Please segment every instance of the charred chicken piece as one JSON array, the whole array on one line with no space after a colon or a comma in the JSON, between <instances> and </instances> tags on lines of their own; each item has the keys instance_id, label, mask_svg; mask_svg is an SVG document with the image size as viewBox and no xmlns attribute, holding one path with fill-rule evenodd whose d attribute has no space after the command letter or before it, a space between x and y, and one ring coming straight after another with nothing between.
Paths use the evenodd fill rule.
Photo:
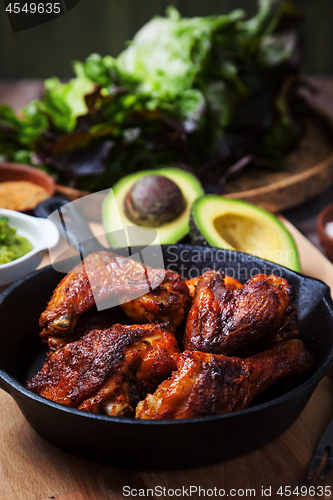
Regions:
<instances>
[{"instance_id":1,"label":"charred chicken piece","mask_svg":"<svg viewBox=\"0 0 333 500\"><path fill-rule=\"evenodd\" d=\"M122 310L136 323L162 323L171 330L175 330L181 323L184 319L189 309L190 305L189 289L186 284L179 275L171 271L166 271L164 280L160 285L150 292L136 299L121 305Z\"/></svg>"},{"instance_id":2,"label":"charred chicken piece","mask_svg":"<svg viewBox=\"0 0 333 500\"><path fill-rule=\"evenodd\" d=\"M224 287L230 290L234 290L243 288L243 284L236 279L230 276L224 275ZM190 296L193 299L195 296L197 286L199 282L202 277L200 275L200 277L187 280L185 280L185 282L189 288Z\"/></svg>"},{"instance_id":3,"label":"charred chicken piece","mask_svg":"<svg viewBox=\"0 0 333 500\"><path fill-rule=\"evenodd\" d=\"M133 260L105 251L92 253L63 278L54 291L53 295L46 309L40 317L40 327L44 329L41 334L42 338L46 340L49 336L62 337L67 337L72 331L80 315L95 305L96 299L102 302L110 297L119 298L119 303L128 297L134 291L145 293L155 284L148 281L154 281L160 277L161 271L150 270L148 279L148 268Z\"/></svg>"},{"instance_id":4,"label":"charred chicken piece","mask_svg":"<svg viewBox=\"0 0 333 500\"><path fill-rule=\"evenodd\" d=\"M176 367L171 355L178 352L176 340L172 333L154 325L136 325L126 326L117 324L106 330L93 330L78 340L65 345L49 355L40 372L35 375L31 381L27 383L27 387L42 396L53 401L72 407L97 413L106 413L113 416L131 415L137 402L149 392L154 391L160 382L166 379Z\"/></svg>"},{"instance_id":5,"label":"charred chicken piece","mask_svg":"<svg viewBox=\"0 0 333 500\"><path fill-rule=\"evenodd\" d=\"M187 319L184 341L185 349L222 354L227 354L259 338L268 333L281 334L295 329L297 317L292 288L286 280L275 275L256 275L247 281L243 288L235 290L228 290L224 285L224 276L216 271L206 271L199 282L194 300Z\"/></svg>"},{"instance_id":6,"label":"charred chicken piece","mask_svg":"<svg viewBox=\"0 0 333 500\"><path fill-rule=\"evenodd\" d=\"M257 355L246 359L216 355L194 351L187 351L174 356L177 362L177 369L168 380L161 383L154 394L150 394L136 406L136 418L143 419L179 419L208 416L224 414L241 410L249 406L254 397L277 381L303 373L311 368L313 361L311 356L301 340L291 340L280 344Z\"/></svg>"},{"instance_id":7,"label":"charred chicken piece","mask_svg":"<svg viewBox=\"0 0 333 500\"><path fill-rule=\"evenodd\" d=\"M104 330L109 328L113 325L117 323L128 325L128 317L122 310L120 306L100 311L97 310L96 306L94 306L82 314L78 319L73 329L68 338L64 337L57 338L55 337L49 337L48 344L51 351L54 351L67 343L77 340L93 330Z\"/></svg>"},{"instance_id":8,"label":"charred chicken piece","mask_svg":"<svg viewBox=\"0 0 333 500\"><path fill-rule=\"evenodd\" d=\"M171 271L167 271L167 287L163 288L163 281L165 274L165 270L152 269L132 259L127 258L105 251L92 253L87 257L66 276L62 280L56 288L46 309L40 317L41 336L44 342L49 342L51 349L62 344L73 339L72 332L80 316L95 305L96 301L101 302L111 300L113 306L130 300L135 296L148 295L154 293L154 289L162 283L162 287L156 292L157 296L164 294L160 301L165 304L163 319L171 325L180 313L181 302L185 304L188 299L188 289L180 277ZM154 313L148 300L148 315L151 321ZM177 296L178 300L168 300L172 286L176 287L171 296ZM156 311L161 315L161 308L155 307ZM163 322L156 317L153 322Z\"/></svg>"}]
</instances>

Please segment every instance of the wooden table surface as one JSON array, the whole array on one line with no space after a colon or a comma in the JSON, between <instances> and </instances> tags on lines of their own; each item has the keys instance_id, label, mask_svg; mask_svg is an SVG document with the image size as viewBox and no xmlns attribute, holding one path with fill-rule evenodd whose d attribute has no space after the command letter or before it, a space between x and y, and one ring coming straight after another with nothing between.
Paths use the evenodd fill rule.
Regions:
<instances>
[{"instance_id":1,"label":"wooden table surface","mask_svg":"<svg viewBox=\"0 0 333 500\"><path fill-rule=\"evenodd\" d=\"M318 386L301 416L284 434L264 447L238 459L208 467L184 470L159 471L129 470L101 465L80 459L62 451L38 435L25 420L13 399L4 392L0 390L0 500L99 500L133 498L139 498L139 490L136 496L125 496L123 488L127 486L137 490L158 487L175 490L185 488L182 498L186 498L190 486L211 489L225 489L225 495L237 498L251 496L247 489L254 489L256 493L252 498L263 498L262 488L266 489L266 494L272 498L285 498L277 494L279 486L290 486L293 491L296 486L326 486L332 493L325 496L308 494L298 497L293 495L289 498L333 498L333 473L325 482L319 480L323 465L311 482L306 477L307 467L317 442L333 414L333 385L329 377L325 377ZM284 221L296 240L300 252L302 272L326 281L333 291L333 266L311 243L288 222ZM151 495L148 498L173 498L166 492L165 496ZM204 497L192 492L191 498L198 499ZM156 447L159 443L147 442L147 446ZM140 453L133 442L133 453ZM175 455L177 450L181 443L175 443ZM46 255L43 266L49 259ZM2 88L0 83L0 102Z\"/></svg>"}]
</instances>

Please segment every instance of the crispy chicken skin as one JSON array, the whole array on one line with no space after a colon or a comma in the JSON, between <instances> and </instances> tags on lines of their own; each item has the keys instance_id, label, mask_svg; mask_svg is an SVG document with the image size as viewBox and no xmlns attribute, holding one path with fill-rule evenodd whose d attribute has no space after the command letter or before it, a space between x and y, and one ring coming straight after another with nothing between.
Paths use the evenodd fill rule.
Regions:
<instances>
[{"instance_id":1,"label":"crispy chicken skin","mask_svg":"<svg viewBox=\"0 0 333 500\"><path fill-rule=\"evenodd\" d=\"M161 284L149 293L131 301L121 305L122 310L136 323L163 323L172 330L176 329L184 319L190 307L189 288L179 275L171 271L166 271L164 280Z\"/></svg>"},{"instance_id":2,"label":"crispy chicken skin","mask_svg":"<svg viewBox=\"0 0 333 500\"><path fill-rule=\"evenodd\" d=\"M285 279L272 275L267 276L263 274L256 275L247 281L243 288L235 290L228 290L224 285L224 275L216 271L211 270L204 273L198 285L195 297L187 319L184 340L184 349L195 350L219 354L228 354L242 346L251 342L268 333L276 333L287 332L295 329L297 317L292 288Z\"/></svg>"},{"instance_id":3,"label":"crispy chicken skin","mask_svg":"<svg viewBox=\"0 0 333 500\"><path fill-rule=\"evenodd\" d=\"M236 279L230 276L224 275L224 287L230 290L234 290L243 288L243 286L241 282L240 282ZM201 278L201 275L200 277L187 280L185 280L185 282L189 288L190 296L193 299L195 296L197 286Z\"/></svg>"},{"instance_id":4,"label":"crispy chicken skin","mask_svg":"<svg viewBox=\"0 0 333 500\"><path fill-rule=\"evenodd\" d=\"M103 251L90 254L60 282L40 320L41 336L51 349L41 370L26 384L29 389L48 399L77 409L114 416L135 416L140 419L179 419L224 414L244 409L250 405L254 397L279 380L302 373L311 368L313 361L301 340L297 339L296 323L297 317L293 290L286 280L275 275L258 274L242 285L239 281L214 270L206 271L201 277L185 281L173 271L156 270L128 258ZM180 354L175 335L183 334L183 327L178 327L186 320L183 344L185 351ZM107 307L98 307L103 300ZM128 325L130 319L137 324ZM236 350L233 357L227 356Z\"/></svg>"},{"instance_id":5,"label":"crispy chicken skin","mask_svg":"<svg viewBox=\"0 0 333 500\"><path fill-rule=\"evenodd\" d=\"M120 306L114 307L113 308L100 311L97 310L96 306L94 306L82 314L78 319L72 331L67 338L63 337L58 338L52 337L48 337L48 344L51 351L53 351L65 344L77 340L87 333L92 330L104 330L117 323L125 325L129 323L127 315L122 310Z\"/></svg>"},{"instance_id":6,"label":"crispy chicken skin","mask_svg":"<svg viewBox=\"0 0 333 500\"><path fill-rule=\"evenodd\" d=\"M46 309L40 317L40 327L44 329L41 334L43 340L50 335L58 337L65 337L72 331L80 315L95 304L94 294L100 302L111 296L118 296L120 301L125 299L134 290L146 292L147 288L147 272L148 268L133 260L105 251L92 253L63 278L54 291L53 295ZM160 270L153 270L153 279L161 274Z\"/></svg>"},{"instance_id":7,"label":"crispy chicken skin","mask_svg":"<svg viewBox=\"0 0 333 500\"><path fill-rule=\"evenodd\" d=\"M298 375L310 369L313 361L301 340L291 340L280 344L257 355L246 359L216 355L194 351L187 351L174 356L177 362L177 369L168 380L161 383L154 394L150 394L137 405L136 418L143 419L179 419L218 415L238 411L248 407L255 396L266 389L275 382L291 376Z\"/></svg>"},{"instance_id":8,"label":"crispy chicken skin","mask_svg":"<svg viewBox=\"0 0 333 500\"><path fill-rule=\"evenodd\" d=\"M145 298L140 297L138 303L134 300L129 302L128 311L133 319L137 322L167 322L173 327L177 327L187 311L189 296L188 288L179 276L171 271L152 269L132 259L116 255L106 251L91 253L63 279L56 288L46 309L40 317L41 336L44 342L49 342L50 349L55 349L61 344L72 340L72 332L80 316L95 305L95 299L101 302L111 298L116 300L120 303L130 299L133 294L144 295Z\"/></svg>"},{"instance_id":9,"label":"crispy chicken skin","mask_svg":"<svg viewBox=\"0 0 333 500\"><path fill-rule=\"evenodd\" d=\"M31 381L27 383L27 387L43 397L68 406L98 413L106 413L114 416L131 415L137 402L149 392L154 391L160 382L166 379L176 367L171 355L178 352L178 348L174 335L158 326L152 325L137 325L125 326L117 324L106 330L94 330L88 333L78 340L65 345L49 355L40 372L35 375Z\"/></svg>"}]
</instances>

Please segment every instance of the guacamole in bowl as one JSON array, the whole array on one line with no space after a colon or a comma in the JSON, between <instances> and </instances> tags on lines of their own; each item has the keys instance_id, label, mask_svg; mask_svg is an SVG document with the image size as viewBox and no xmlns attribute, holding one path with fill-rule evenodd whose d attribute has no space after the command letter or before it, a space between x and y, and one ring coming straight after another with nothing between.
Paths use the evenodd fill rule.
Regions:
<instances>
[{"instance_id":1,"label":"guacamole in bowl","mask_svg":"<svg viewBox=\"0 0 333 500\"><path fill-rule=\"evenodd\" d=\"M2 265L13 261L25 255L33 249L33 245L24 237L16 234L17 229L12 227L8 225L9 219L3 216L0 219L0 265Z\"/></svg>"}]
</instances>

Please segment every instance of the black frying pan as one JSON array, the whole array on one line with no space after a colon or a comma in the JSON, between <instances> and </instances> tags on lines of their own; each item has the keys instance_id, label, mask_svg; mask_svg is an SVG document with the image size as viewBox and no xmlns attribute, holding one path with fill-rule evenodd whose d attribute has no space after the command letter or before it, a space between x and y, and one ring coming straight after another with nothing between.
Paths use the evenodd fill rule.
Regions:
<instances>
[{"instance_id":1,"label":"black frying pan","mask_svg":"<svg viewBox=\"0 0 333 500\"><path fill-rule=\"evenodd\" d=\"M82 457L123 467L158 468L177 468L203 465L228 460L260 447L280 435L298 418L321 378L326 374L333 362L333 306L328 286L320 281L306 277L270 262L241 253L186 245L165 245L163 249L165 267L180 271L184 278L200 275L205 268L227 269L229 274L235 269L235 276L243 282L253 274L260 272L281 274L296 288L300 336L315 359L314 369L303 378L293 382L277 384L257 398L249 409L228 415L175 421L148 421L104 416L71 409L43 398L25 388L26 381L40 369L45 358L46 349L39 339L38 319L53 291L62 276L50 266L31 274L12 285L0 297L1 333L0 376L0 387L12 395L25 417L35 430L57 446Z\"/></svg>"}]
</instances>

